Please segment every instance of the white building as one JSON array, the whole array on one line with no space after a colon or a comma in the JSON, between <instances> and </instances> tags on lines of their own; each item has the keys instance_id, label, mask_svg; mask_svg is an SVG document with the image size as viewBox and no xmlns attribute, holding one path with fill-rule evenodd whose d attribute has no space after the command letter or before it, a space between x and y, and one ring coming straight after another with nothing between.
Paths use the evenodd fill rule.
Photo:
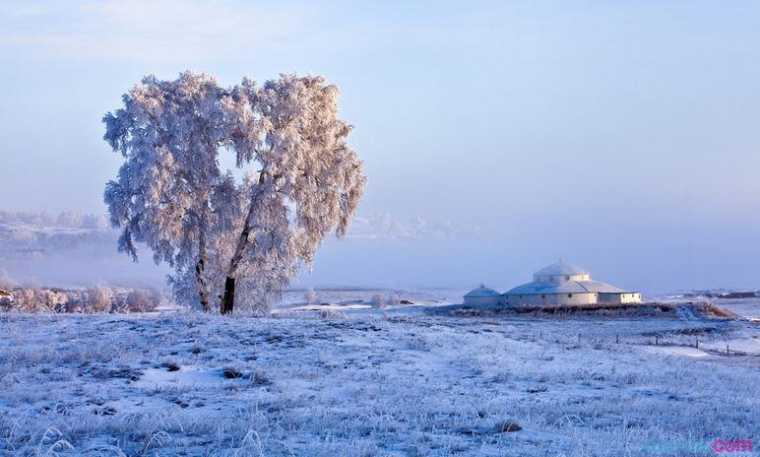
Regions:
<instances>
[{"instance_id":1,"label":"white building","mask_svg":"<svg viewBox=\"0 0 760 457\"><path fill-rule=\"evenodd\" d=\"M515 287L502 295L502 303L509 306L534 305L585 305L608 304L630 304L641 303L642 299L640 292L627 291L603 282L592 280L589 272L580 268L561 261L544 268L535 273L533 282L528 283Z\"/></svg>"},{"instance_id":2,"label":"white building","mask_svg":"<svg viewBox=\"0 0 760 457\"><path fill-rule=\"evenodd\" d=\"M533 281L516 287L502 294L483 285L467 293L464 297L464 304L472 306L491 306L495 305L516 306L556 305L567 306L633 304L642 303L641 293L622 289L600 281L593 281L588 271L560 260L559 262L548 266L535 273Z\"/></svg>"},{"instance_id":3,"label":"white building","mask_svg":"<svg viewBox=\"0 0 760 457\"><path fill-rule=\"evenodd\" d=\"M474 306L492 306L501 304L502 296L498 292L481 284L479 287L467 293L464 297L464 304Z\"/></svg>"}]
</instances>

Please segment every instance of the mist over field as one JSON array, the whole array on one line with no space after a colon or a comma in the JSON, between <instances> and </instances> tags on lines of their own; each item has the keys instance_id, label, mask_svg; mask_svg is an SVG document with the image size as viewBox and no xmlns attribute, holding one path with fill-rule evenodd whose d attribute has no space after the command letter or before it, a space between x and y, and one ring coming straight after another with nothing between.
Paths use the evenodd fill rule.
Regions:
<instances>
[{"instance_id":1,"label":"mist over field","mask_svg":"<svg viewBox=\"0 0 760 457\"><path fill-rule=\"evenodd\" d=\"M141 245L139 261L135 263L116 250L118 233L110 228L107 219L101 216L64 212L57 216L28 212L0 212L0 259L3 271L16 282L60 286L90 286L96 284L110 284L136 286L145 285L158 286L163 284L168 270L165 266L155 265L149 249ZM341 287L409 287L413 286L452 287L446 281L426 273L415 275L414 261L440 250L441 246L478 243L481 235L478 227L446 221L442 223L430 222L418 217L410 221L398 221L388 214L358 216L344 240L328 239L325 248L326 254L320 254L319 267L304 271L294 287L336 286ZM389 258L388 253L395 250L406 257L398 260ZM345 262L355 263L358 268L345 272ZM454 281L453 287L461 286Z\"/></svg>"},{"instance_id":2,"label":"mist over field","mask_svg":"<svg viewBox=\"0 0 760 457\"><path fill-rule=\"evenodd\" d=\"M593 224L583 224L579 229L562 224L551 224L537 231L526 230L518 224L497 227L456 220L432 221L421 218L399 219L387 213L360 215L353 223L346 238L326 240L312 268L303 270L293 283L293 287L470 288L483 282L503 290L528 280L533 271L562 257L584 266L606 280L651 294L715 288L750 290L760 287L755 265L760 255L760 245L755 242L755 226L751 224L733 226L717 220L691 226L691 235L679 234L680 222L670 218L654 221L634 221L627 225L638 227L633 233L623 232L615 236L605 235ZM163 286L168 269L154 264L150 251L143 246L137 264L116 250L117 233L110 228L104 216L92 216L98 223L73 227L59 224L52 215L47 221L24 222L8 214L0 223L0 269L17 282L58 286L87 286L98 284ZM652 257L651 250L672 252L674 257ZM647 250L637 250L634 240L647 242ZM22 212L30 217L38 213Z\"/></svg>"}]
</instances>

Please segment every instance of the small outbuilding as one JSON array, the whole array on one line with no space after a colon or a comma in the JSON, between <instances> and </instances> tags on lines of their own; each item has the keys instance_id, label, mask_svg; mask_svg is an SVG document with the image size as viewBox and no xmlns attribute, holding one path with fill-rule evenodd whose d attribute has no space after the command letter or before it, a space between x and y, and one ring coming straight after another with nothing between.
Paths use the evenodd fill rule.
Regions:
<instances>
[{"instance_id":1,"label":"small outbuilding","mask_svg":"<svg viewBox=\"0 0 760 457\"><path fill-rule=\"evenodd\" d=\"M464 299L464 304L474 306L494 306L499 304L501 300L501 295L496 291L481 284L479 287L465 294Z\"/></svg>"}]
</instances>

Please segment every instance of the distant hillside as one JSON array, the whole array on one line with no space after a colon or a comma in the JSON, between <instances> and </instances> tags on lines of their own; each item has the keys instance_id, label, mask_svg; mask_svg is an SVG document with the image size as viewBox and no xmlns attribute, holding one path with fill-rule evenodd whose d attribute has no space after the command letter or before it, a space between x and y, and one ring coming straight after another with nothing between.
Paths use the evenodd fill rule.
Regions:
<instances>
[{"instance_id":1,"label":"distant hillside","mask_svg":"<svg viewBox=\"0 0 760 457\"><path fill-rule=\"evenodd\" d=\"M47 255L66 250L102 248L113 250L117 236L115 232L109 229L95 228L44 227L22 224L10 224L0 222L0 259L32 256Z\"/></svg>"},{"instance_id":2,"label":"distant hillside","mask_svg":"<svg viewBox=\"0 0 760 457\"><path fill-rule=\"evenodd\" d=\"M54 216L44 213L0 211L0 273L17 283L63 287L86 287L96 284L109 284L129 286L161 286L164 282L165 270L154 265L149 257L135 265L116 249L118 233L110 228L105 217L71 212L64 212Z\"/></svg>"}]
</instances>

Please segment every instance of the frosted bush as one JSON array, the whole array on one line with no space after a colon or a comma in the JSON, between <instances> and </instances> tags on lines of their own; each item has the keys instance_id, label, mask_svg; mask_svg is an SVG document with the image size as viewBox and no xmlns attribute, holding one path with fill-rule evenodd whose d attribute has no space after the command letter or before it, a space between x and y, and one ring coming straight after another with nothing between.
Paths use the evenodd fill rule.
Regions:
<instances>
[{"instance_id":1,"label":"frosted bush","mask_svg":"<svg viewBox=\"0 0 760 457\"><path fill-rule=\"evenodd\" d=\"M340 319L345 319L347 318L346 314L339 310L331 309L323 309L319 311L319 318L329 320Z\"/></svg>"},{"instance_id":2,"label":"frosted bush","mask_svg":"<svg viewBox=\"0 0 760 457\"><path fill-rule=\"evenodd\" d=\"M12 299L7 299L0 303L0 311L15 311L33 313L114 313L145 312L155 310L163 298L160 292L153 289L135 289L119 291L108 287L98 286L86 290L74 289L63 289L32 287L12 288Z\"/></svg>"},{"instance_id":3,"label":"frosted bush","mask_svg":"<svg viewBox=\"0 0 760 457\"><path fill-rule=\"evenodd\" d=\"M44 297L44 305L47 311L59 313L66 311L66 307L70 300L68 293L62 290L48 289L43 291Z\"/></svg>"},{"instance_id":4,"label":"frosted bush","mask_svg":"<svg viewBox=\"0 0 760 457\"><path fill-rule=\"evenodd\" d=\"M14 300L12 294L10 295L0 294L0 311L10 311L14 306Z\"/></svg>"},{"instance_id":5,"label":"frosted bush","mask_svg":"<svg viewBox=\"0 0 760 457\"><path fill-rule=\"evenodd\" d=\"M128 293L125 300L125 307L127 312L146 312L155 310L160 303L161 297L155 290L134 289Z\"/></svg>"},{"instance_id":6,"label":"frosted bush","mask_svg":"<svg viewBox=\"0 0 760 457\"><path fill-rule=\"evenodd\" d=\"M381 308L385 306L385 297L381 294L373 294L370 300L371 305L377 308Z\"/></svg>"},{"instance_id":7,"label":"frosted bush","mask_svg":"<svg viewBox=\"0 0 760 457\"><path fill-rule=\"evenodd\" d=\"M96 287L88 289L87 294L87 312L100 313L106 313L111 312L113 304L113 292L108 287Z\"/></svg>"},{"instance_id":8,"label":"frosted bush","mask_svg":"<svg viewBox=\"0 0 760 457\"><path fill-rule=\"evenodd\" d=\"M55 312L62 313L83 313L87 312L88 305L85 300L86 296L83 292L78 294L69 294L66 303L56 309Z\"/></svg>"},{"instance_id":9,"label":"frosted bush","mask_svg":"<svg viewBox=\"0 0 760 457\"><path fill-rule=\"evenodd\" d=\"M14 296L15 300L14 304L14 308L19 311L26 312L37 312L46 311L44 307L45 297L42 291L36 288L25 288L23 289L19 289L14 292Z\"/></svg>"}]
</instances>

